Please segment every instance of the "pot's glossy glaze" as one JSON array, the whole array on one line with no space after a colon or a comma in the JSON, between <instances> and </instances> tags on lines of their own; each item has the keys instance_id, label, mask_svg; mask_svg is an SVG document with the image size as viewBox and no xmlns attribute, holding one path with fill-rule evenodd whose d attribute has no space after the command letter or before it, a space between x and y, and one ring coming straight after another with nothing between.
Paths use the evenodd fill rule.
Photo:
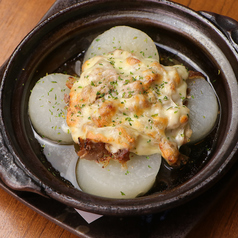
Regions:
<instances>
[{"instance_id":1,"label":"pot's glossy glaze","mask_svg":"<svg viewBox=\"0 0 238 238\"><path fill-rule=\"evenodd\" d=\"M227 18L229 29L222 27L220 31L212 22L216 22L218 16L207 13L200 14L179 5L166 1L113 1L109 0L99 1L92 1L83 1L57 13L40 24L27 36L17 48L9 60L3 72L1 87L1 127L2 131L1 146L1 153L5 159L1 161L1 177L7 185L14 189L36 192L48 196L73 207L92 212L108 215L130 215L152 213L164 210L179 205L200 194L211 186L226 173L234 161L233 155L237 149L238 133L238 103L237 99L238 91L237 82L238 74L236 46L236 22L232 25ZM47 73L54 72L62 65L86 49L95 36L115 25L128 25L145 31L157 44L161 51L166 50L175 53L175 57L192 68L203 72L212 83L220 100L220 126L215 137L215 144L207 161L191 168L192 172L176 186L163 191L154 191L150 194L139 198L122 200L97 197L82 192L75 189L62 180L54 176L49 165L42 155L40 146L34 138L27 113L28 101L30 90L38 79Z\"/></svg>"}]
</instances>

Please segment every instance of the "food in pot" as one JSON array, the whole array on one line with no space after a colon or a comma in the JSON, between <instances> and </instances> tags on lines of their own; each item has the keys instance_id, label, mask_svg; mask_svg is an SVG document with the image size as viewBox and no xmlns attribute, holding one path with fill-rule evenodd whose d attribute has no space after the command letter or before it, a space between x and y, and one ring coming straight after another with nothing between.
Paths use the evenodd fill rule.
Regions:
<instances>
[{"instance_id":1,"label":"food in pot","mask_svg":"<svg viewBox=\"0 0 238 238\"><path fill-rule=\"evenodd\" d=\"M42 136L50 139L54 141L68 143L72 143L72 137L68 129L63 129L67 127L66 120L67 112L64 97L69 94L70 90L66 85L66 82L71 79L71 76L66 75L62 74L52 74L44 77L37 82L32 91L29 100L29 114L32 123L36 131Z\"/></svg>"},{"instance_id":2,"label":"food in pot","mask_svg":"<svg viewBox=\"0 0 238 238\"><path fill-rule=\"evenodd\" d=\"M122 168L121 164L114 160L111 160L107 166L103 169L101 164L91 160L83 159L79 159L76 169L76 178L80 187L83 191L88 193L105 197L116 198L133 198L144 195L153 185L161 164L161 155L155 154L148 156L139 156L133 153L130 153L130 160L126 162L126 167Z\"/></svg>"},{"instance_id":3,"label":"food in pot","mask_svg":"<svg viewBox=\"0 0 238 238\"><path fill-rule=\"evenodd\" d=\"M67 123L69 127L61 126L65 124L65 118L60 116L61 122L55 125L62 128L65 132L69 130L74 142L78 145L77 150L80 160L75 156L70 162L57 164L53 157L46 155L56 169L65 171L61 174L68 179L77 187L78 185L86 192L101 196L117 198L132 198L146 193L154 183L161 163L161 154L168 164L173 166L182 163L186 163L187 157L182 155L178 150L182 145L190 141L191 131L188 120L196 133L191 138L194 142L206 136L213 127L216 120L218 107L216 97L212 89L204 79L199 78L188 79L191 86L191 95L187 98L187 81L189 74L185 67L180 65L170 66L162 66L158 60L158 53L154 44L148 36L138 30L128 27L115 27L96 38L91 45L86 53L81 76L77 78L71 76L56 74L63 83L67 80L67 86L71 89L69 96L61 96L68 105ZM45 135L49 138L56 141L61 140L67 142L71 141L59 137L55 140L48 131L52 126L51 109L53 99L46 101L46 106L50 107L43 112L51 112L48 116L50 126L46 126L39 130L40 121L32 120L34 113L40 105L29 103L29 112L33 125L39 134ZM130 39L116 33L121 31L127 34L131 31L131 38L129 49L125 49L125 39ZM51 80L43 94L49 96L52 91ZM208 106L204 107L202 99L209 100ZM30 96L35 98L34 93L37 83ZM101 42L106 42L106 47L102 48ZM65 109L66 104L62 103L61 110ZM143 44L143 51L137 52ZM201 99L201 91L206 95ZM193 110L190 116L189 107ZM209 107L214 109L211 114ZM199 85L199 90L193 85ZM198 116L202 115L203 120ZM188 105L183 104L188 101ZM48 143L47 147L52 147Z\"/></svg>"},{"instance_id":4,"label":"food in pot","mask_svg":"<svg viewBox=\"0 0 238 238\"><path fill-rule=\"evenodd\" d=\"M145 33L137 29L131 27L125 26L116 26L106 31L100 35L95 38L87 50L84 57L84 62L92 57L100 55L104 55L117 49L121 49L127 51L131 53L137 57L151 58L159 60L159 54L155 45L152 39Z\"/></svg>"},{"instance_id":5,"label":"food in pot","mask_svg":"<svg viewBox=\"0 0 238 238\"><path fill-rule=\"evenodd\" d=\"M191 130L188 123L189 115L189 109L182 103L186 97L188 72L184 66L162 67L157 60L151 58L137 57L127 51L121 50L116 50L102 56L96 56L86 61L82 67L82 73L79 80L75 81L70 92L67 121L73 139L75 143L79 144L79 153L80 158L99 161L106 164L113 158L123 163L129 160L129 156L130 152L140 155L161 154L166 161L171 165L178 165L184 158L178 151L178 147L188 142L191 134Z\"/></svg>"},{"instance_id":6,"label":"food in pot","mask_svg":"<svg viewBox=\"0 0 238 238\"><path fill-rule=\"evenodd\" d=\"M213 89L205 79L201 77L191 77L187 82L189 90L187 105L190 110L190 118L189 122L193 132L190 141L192 143L197 142L207 136L215 124L216 120L217 120L218 108L217 98Z\"/></svg>"}]
</instances>

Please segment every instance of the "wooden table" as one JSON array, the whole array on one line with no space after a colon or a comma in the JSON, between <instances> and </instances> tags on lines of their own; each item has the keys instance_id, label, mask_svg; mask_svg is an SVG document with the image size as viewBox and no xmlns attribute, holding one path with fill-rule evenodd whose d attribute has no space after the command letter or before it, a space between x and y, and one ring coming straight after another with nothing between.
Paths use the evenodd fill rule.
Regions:
<instances>
[{"instance_id":1,"label":"wooden table","mask_svg":"<svg viewBox=\"0 0 238 238\"><path fill-rule=\"evenodd\" d=\"M0 0L0 65L2 65L25 35L34 27L53 4L55 0ZM19 202L4 191L0 189L0 237L16 238L27 237L25 238L39 237L64 238L62 237L74 238L76 236L51 222ZM234 186L231 186L227 193L221 198L211 210L204 220L199 223L191 232L188 236L189 238L212 237L225 237L234 238L238 237L238 187L234 181ZM238 21L238 0L175 0L173 1L184 5L196 10L209 11L228 16Z\"/></svg>"}]
</instances>

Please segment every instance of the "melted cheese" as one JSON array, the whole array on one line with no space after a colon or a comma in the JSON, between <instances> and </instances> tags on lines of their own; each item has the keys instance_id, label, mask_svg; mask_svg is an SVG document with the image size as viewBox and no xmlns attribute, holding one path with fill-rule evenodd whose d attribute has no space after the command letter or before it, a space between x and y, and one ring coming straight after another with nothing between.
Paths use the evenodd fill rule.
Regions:
<instances>
[{"instance_id":1,"label":"melted cheese","mask_svg":"<svg viewBox=\"0 0 238 238\"><path fill-rule=\"evenodd\" d=\"M187 70L182 66L164 67L157 60L150 58L139 58L126 51L120 50L115 51L102 56L97 56L90 59L85 62L82 67L82 73L80 79L74 83L69 95L70 99L67 117L67 123L70 128L73 139L78 144L78 138L86 139L87 138L97 142L101 142L106 143L107 150L114 153L121 149L126 149L139 155L149 155L163 151L162 155L172 153L167 145L176 145L177 148L188 141L191 134L188 123L189 109L182 103L186 97L187 86L186 81L188 77Z\"/></svg>"}]
</instances>

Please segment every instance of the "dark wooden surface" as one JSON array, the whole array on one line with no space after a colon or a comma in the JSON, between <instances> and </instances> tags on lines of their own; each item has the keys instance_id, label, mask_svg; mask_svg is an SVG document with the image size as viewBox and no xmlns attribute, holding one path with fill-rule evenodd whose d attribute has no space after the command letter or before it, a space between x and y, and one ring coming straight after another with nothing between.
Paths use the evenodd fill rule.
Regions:
<instances>
[{"instance_id":1,"label":"dark wooden surface","mask_svg":"<svg viewBox=\"0 0 238 238\"><path fill-rule=\"evenodd\" d=\"M18 44L29 31L34 27L53 4L55 0L0 0L0 66L4 63ZM0 237L17 238L47 237L56 238L74 238L76 236L53 223L19 202L14 198L4 191L0 189ZM235 182L229 188L227 193L222 196L207 215L191 232L187 238L215 237L230 238L238 238L238 187ZM182 4L196 10L209 11L228 16L238 21L238 0L175 0L175 2Z\"/></svg>"}]
</instances>

